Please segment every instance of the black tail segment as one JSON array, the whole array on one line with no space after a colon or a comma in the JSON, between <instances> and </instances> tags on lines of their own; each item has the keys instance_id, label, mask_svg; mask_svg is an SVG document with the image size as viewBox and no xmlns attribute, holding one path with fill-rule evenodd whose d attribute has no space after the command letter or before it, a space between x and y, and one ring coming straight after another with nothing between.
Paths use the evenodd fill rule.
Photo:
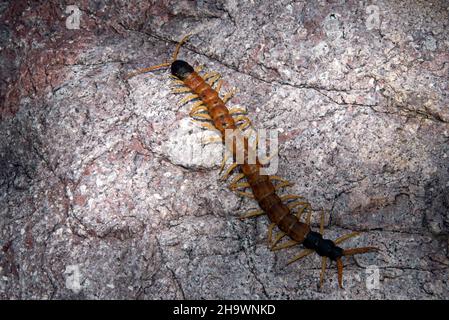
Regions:
<instances>
[{"instance_id":1,"label":"black tail segment","mask_svg":"<svg viewBox=\"0 0 449 320\"><path fill-rule=\"evenodd\" d=\"M181 80L183 80L190 74L194 71L193 67L186 62L182 60L175 60L171 65L171 74L177 77Z\"/></svg>"}]
</instances>

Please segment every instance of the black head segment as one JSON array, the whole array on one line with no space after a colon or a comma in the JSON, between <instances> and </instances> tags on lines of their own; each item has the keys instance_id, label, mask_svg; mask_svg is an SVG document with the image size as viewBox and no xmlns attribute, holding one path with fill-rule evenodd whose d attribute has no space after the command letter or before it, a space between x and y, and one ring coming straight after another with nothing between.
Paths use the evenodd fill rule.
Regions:
<instances>
[{"instance_id":1,"label":"black head segment","mask_svg":"<svg viewBox=\"0 0 449 320\"><path fill-rule=\"evenodd\" d=\"M308 234L303 244L306 248L311 249L317 252L320 256L324 256L329 258L334 261L342 256L343 256L343 249L337 246L336 246L334 242L328 239L323 239L322 234L312 231L308 233Z\"/></svg>"},{"instance_id":2,"label":"black head segment","mask_svg":"<svg viewBox=\"0 0 449 320\"><path fill-rule=\"evenodd\" d=\"M182 80L183 80L190 74L194 71L193 67L191 66L186 62L182 60L175 60L171 65L171 74L175 76Z\"/></svg>"}]
</instances>

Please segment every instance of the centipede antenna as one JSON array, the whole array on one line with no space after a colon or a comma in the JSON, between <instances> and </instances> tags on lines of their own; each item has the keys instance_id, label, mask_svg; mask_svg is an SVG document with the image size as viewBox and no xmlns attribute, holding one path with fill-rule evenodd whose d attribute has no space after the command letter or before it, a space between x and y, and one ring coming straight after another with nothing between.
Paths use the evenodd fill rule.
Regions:
<instances>
[{"instance_id":1,"label":"centipede antenna","mask_svg":"<svg viewBox=\"0 0 449 320\"><path fill-rule=\"evenodd\" d=\"M174 52L172 61L178 60L177 59L177 57L179 53L181 47L192 35L192 33L190 33L183 37L180 42L179 41L176 47L175 52Z\"/></svg>"},{"instance_id":2,"label":"centipede antenna","mask_svg":"<svg viewBox=\"0 0 449 320\"><path fill-rule=\"evenodd\" d=\"M343 251L343 255L346 256L351 256L356 254L360 254L370 252L379 251L379 248L375 247L361 247L359 248L347 249Z\"/></svg>"},{"instance_id":3,"label":"centipede antenna","mask_svg":"<svg viewBox=\"0 0 449 320\"><path fill-rule=\"evenodd\" d=\"M166 62L166 63L161 64L145 68L139 69L125 76L125 78L126 80L137 75L148 72L163 68L169 67L171 64L170 62Z\"/></svg>"},{"instance_id":4,"label":"centipede antenna","mask_svg":"<svg viewBox=\"0 0 449 320\"><path fill-rule=\"evenodd\" d=\"M179 53L181 47L188 39L188 38L192 36L192 34L189 34L184 37L178 43L174 52L172 60L161 64L145 68L139 69L125 76L126 80L137 75L148 72L163 68L165 68L169 67L172 63L172 62L176 60Z\"/></svg>"}]
</instances>

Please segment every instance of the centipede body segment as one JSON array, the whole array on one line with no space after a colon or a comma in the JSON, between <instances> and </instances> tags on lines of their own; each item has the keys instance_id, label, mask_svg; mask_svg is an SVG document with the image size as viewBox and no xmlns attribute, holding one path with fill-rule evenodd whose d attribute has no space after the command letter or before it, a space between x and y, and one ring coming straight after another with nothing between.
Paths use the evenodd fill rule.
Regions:
<instances>
[{"instance_id":1,"label":"centipede body segment","mask_svg":"<svg viewBox=\"0 0 449 320\"><path fill-rule=\"evenodd\" d=\"M181 87L174 89L174 93L188 94L185 98L181 100L182 104L195 100L190 115L200 123L205 128L219 131L220 139L224 143L228 130L232 130L233 134L243 140L242 144L232 143L231 156L235 161L237 154L243 155L243 161L238 163L233 162L224 175L226 179L235 171L239 171L237 175L232 181L230 187L241 195L254 198L260 208L250 212L241 218L248 218L266 215L271 223L268 229L268 240L272 250L278 250L298 245L302 245L305 249L288 262L291 263L315 252L322 257L322 264L320 282L322 284L328 259L336 261L338 272L338 283L342 288L342 279L343 265L341 257L376 251L376 247L366 247L343 250L338 244L356 235L356 232L340 237L334 241L323 238L324 226L324 215L321 216L320 232L312 231L310 225L312 210L310 203L298 195L278 195L278 190L290 184L280 177L261 174L262 161L257 157L255 162L249 161L249 155L251 146L250 139L244 132L250 125L250 119L242 114L244 110L240 108L235 111L228 109L225 103L233 94L228 94L222 99L220 95L221 82L216 83L221 76L209 73L202 76L189 63L177 59L180 47L187 40L186 36L176 48L172 61L134 72L131 76L141 73L169 67L175 84ZM273 238L273 231L276 226L281 231ZM288 241L278 244L284 237L289 237ZM251 192L242 191L242 189L251 189Z\"/></svg>"}]
</instances>

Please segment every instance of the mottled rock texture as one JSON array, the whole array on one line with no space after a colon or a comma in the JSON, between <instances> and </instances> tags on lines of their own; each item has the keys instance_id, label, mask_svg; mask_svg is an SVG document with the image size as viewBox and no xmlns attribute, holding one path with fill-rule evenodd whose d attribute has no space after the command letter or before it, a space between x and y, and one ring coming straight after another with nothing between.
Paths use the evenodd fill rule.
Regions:
<instances>
[{"instance_id":1,"label":"mottled rock texture","mask_svg":"<svg viewBox=\"0 0 449 320\"><path fill-rule=\"evenodd\" d=\"M142 1L75 1L81 13L79 29L67 29L67 19L75 19L67 8L73 1L0 1L1 76L0 145L0 299L83 299L87 298L164 299L186 298L281 299L447 299L449 295L448 273L449 191L449 102L448 93L449 57L449 6L447 1L343 1ZM183 59L223 74L225 91L237 86L239 92L229 105L245 105L256 128L278 130L280 145L279 174L296 183L288 192L304 195L317 210L327 211L326 235L332 239L352 231L363 231L362 235L345 243L344 247L376 245L382 252L345 259L344 290L337 289L335 265L328 269L324 287L318 288L320 259L315 255L288 266L284 265L300 248L271 252L266 245L267 218L241 221L236 217L255 206L251 200L239 198L217 179L222 147L216 145L200 146L204 131L188 119L188 106L177 107L179 97L171 93L168 71L160 71L124 80L124 75L134 69L169 60L177 40L190 31L195 34L180 52ZM366 286L368 266L377 266L380 278L379 287Z\"/></svg>"}]
</instances>

